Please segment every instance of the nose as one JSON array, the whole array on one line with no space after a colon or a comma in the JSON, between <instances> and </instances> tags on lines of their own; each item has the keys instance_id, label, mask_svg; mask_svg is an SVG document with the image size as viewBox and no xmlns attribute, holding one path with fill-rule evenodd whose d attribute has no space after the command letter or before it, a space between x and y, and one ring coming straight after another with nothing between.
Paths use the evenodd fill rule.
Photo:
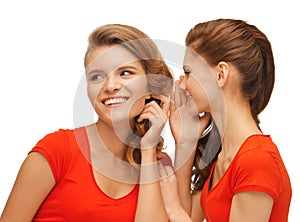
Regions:
<instances>
[{"instance_id":1,"label":"nose","mask_svg":"<svg viewBox=\"0 0 300 222\"><path fill-rule=\"evenodd\" d=\"M111 75L107 77L104 83L103 87L106 92L114 92L119 90L122 86L120 79L121 78L119 78L113 74L111 74Z\"/></svg>"},{"instance_id":2,"label":"nose","mask_svg":"<svg viewBox=\"0 0 300 222\"><path fill-rule=\"evenodd\" d=\"M182 75L179 77L179 80L177 80L177 84L182 88L186 90L186 76Z\"/></svg>"}]
</instances>

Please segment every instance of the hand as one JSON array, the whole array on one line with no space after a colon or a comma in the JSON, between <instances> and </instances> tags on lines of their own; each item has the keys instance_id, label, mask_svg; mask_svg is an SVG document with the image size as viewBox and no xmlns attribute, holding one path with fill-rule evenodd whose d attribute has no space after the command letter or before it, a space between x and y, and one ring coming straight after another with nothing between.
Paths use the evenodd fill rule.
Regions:
<instances>
[{"instance_id":1,"label":"hand","mask_svg":"<svg viewBox=\"0 0 300 222\"><path fill-rule=\"evenodd\" d=\"M207 113L201 117L199 116L197 111L196 106L187 91L183 89L180 85L182 81L182 76L179 81L176 82L175 87L175 91L173 95L173 103L170 108L170 120L169 118L171 130L176 144L182 144L187 143L195 145L205 129L209 122L211 118L210 114Z\"/></svg>"},{"instance_id":2,"label":"hand","mask_svg":"<svg viewBox=\"0 0 300 222\"><path fill-rule=\"evenodd\" d=\"M137 120L139 122L144 121L142 120L148 119L150 122L150 127L149 129L141 139L140 143L141 151L142 152L146 150L144 149L151 149L156 148L156 146L160 138L160 135L164 127L167 120L168 120L169 104L170 104L168 98L165 97L161 95L151 95L152 98L158 99L163 102L162 103L162 107L159 106L157 102L153 101L150 102L146 104L143 111Z\"/></svg>"},{"instance_id":3,"label":"hand","mask_svg":"<svg viewBox=\"0 0 300 222\"><path fill-rule=\"evenodd\" d=\"M173 167L160 165L159 168L160 178L161 176L160 185L161 191L165 208L170 222L181 222L183 221L188 222L192 222L191 218L190 217L181 206L180 200L178 192L177 179L172 168Z\"/></svg>"},{"instance_id":4,"label":"hand","mask_svg":"<svg viewBox=\"0 0 300 222\"><path fill-rule=\"evenodd\" d=\"M171 166L164 166L161 164L159 164L159 172L161 180L160 181L161 192L162 194L163 200L166 210L168 214L169 215L175 212L180 208L181 208L180 203L179 195L178 192L177 179Z\"/></svg>"}]
</instances>

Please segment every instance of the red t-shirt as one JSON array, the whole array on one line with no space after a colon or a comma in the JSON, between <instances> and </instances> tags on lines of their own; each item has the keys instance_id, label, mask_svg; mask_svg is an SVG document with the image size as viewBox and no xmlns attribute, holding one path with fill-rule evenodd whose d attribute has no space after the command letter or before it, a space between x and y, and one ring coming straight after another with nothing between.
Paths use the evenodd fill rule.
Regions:
<instances>
[{"instance_id":1,"label":"red t-shirt","mask_svg":"<svg viewBox=\"0 0 300 222\"><path fill-rule=\"evenodd\" d=\"M202 190L201 199L201 206L206 220L215 222L229 221L229 217L232 199L235 194L242 192L247 192L254 191L263 192L270 195L274 200L273 208L270 217L270 222L281 222L288 221L288 215L292 192L289 176L276 146L268 135L252 135L246 139L223 176L218 183L209 192L209 182L211 179L215 164L213 166L209 177L206 181Z\"/></svg>"},{"instance_id":2,"label":"red t-shirt","mask_svg":"<svg viewBox=\"0 0 300 222\"><path fill-rule=\"evenodd\" d=\"M76 130L76 139L74 134L74 130L62 130L49 134L37 143L31 152L36 151L44 155L48 162L52 170L56 183L54 187L40 207L33 220L37 222L62 221L79 222L107 221L111 222L115 221L130 222L134 221L137 204L139 185L136 185L128 195L118 199L113 199L101 191L94 178L91 164L87 160L85 155L89 156L89 147L85 128L80 128ZM80 149L77 143L80 136ZM86 147L82 147L85 142Z\"/></svg>"}]
</instances>

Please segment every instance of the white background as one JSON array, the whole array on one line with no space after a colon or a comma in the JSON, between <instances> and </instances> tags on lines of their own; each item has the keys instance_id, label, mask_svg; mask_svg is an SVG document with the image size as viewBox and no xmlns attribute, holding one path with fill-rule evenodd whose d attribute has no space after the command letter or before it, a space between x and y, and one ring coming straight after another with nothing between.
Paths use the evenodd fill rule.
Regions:
<instances>
[{"instance_id":1,"label":"white background","mask_svg":"<svg viewBox=\"0 0 300 222\"><path fill-rule=\"evenodd\" d=\"M299 24L300 18L296 1L287 0L283 1L262 1L254 0L245 2L229 0L225 1L190 1L186 0L182 2L157 0L145 1L75 1L32 1L11 0L0 2L0 98L1 103L0 128L0 212L2 211L20 166L28 151L46 134L60 128L73 128L73 106L75 91L84 72L83 59L87 44L87 37L94 28L109 23L121 23L134 26L148 34L151 38L167 40L183 45L185 36L190 28L197 23L211 19L220 18L236 18L245 20L261 29L269 38L273 46L276 68L276 81L273 95L268 106L261 115L262 128L266 134L270 134L278 146L291 178L293 193L290 211L289 221L300 221L300 198L299 155L297 155L299 147L299 115L300 111L298 103L300 75L299 70Z\"/></svg>"}]
</instances>

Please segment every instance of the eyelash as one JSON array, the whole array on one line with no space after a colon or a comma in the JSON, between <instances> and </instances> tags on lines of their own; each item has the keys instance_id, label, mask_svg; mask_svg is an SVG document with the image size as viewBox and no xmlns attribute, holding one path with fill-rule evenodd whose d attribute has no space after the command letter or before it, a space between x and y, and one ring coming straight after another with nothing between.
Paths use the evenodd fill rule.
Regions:
<instances>
[{"instance_id":1,"label":"eyelash","mask_svg":"<svg viewBox=\"0 0 300 222\"><path fill-rule=\"evenodd\" d=\"M91 80L94 81L100 80L99 79L98 77L101 77L102 79L106 78L104 76L99 74L94 74L96 75L91 76Z\"/></svg>"},{"instance_id":2,"label":"eyelash","mask_svg":"<svg viewBox=\"0 0 300 222\"><path fill-rule=\"evenodd\" d=\"M133 73L129 71L125 71L127 70L123 71L120 73L120 76L126 76L134 74ZM126 75L124 75L124 73L129 73Z\"/></svg>"},{"instance_id":3,"label":"eyelash","mask_svg":"<svg viewBox=\"0 0 300 222\"><path fill-rule=\"evenodd\" d=\"M187 76L189 76L190 72L188 71L184 71L184 74Z\"/></svg>"},{"instance_id":4,"label":"eyelash","mask_svg":"<svg viewBox=\"0 0 300 222\"><path fill-rule=\"evenodd\" d=\"M107 77L103 74L94 74L96 75L92 75L90 79L92 81L96 81L98 80L99 82L100 78L102 80ZM120 74L118 75L123 76L129 76L133 74L134 74L134 73L130 71L126 71L127 70L120 72Z\"/></svg>"}]
</instances>

